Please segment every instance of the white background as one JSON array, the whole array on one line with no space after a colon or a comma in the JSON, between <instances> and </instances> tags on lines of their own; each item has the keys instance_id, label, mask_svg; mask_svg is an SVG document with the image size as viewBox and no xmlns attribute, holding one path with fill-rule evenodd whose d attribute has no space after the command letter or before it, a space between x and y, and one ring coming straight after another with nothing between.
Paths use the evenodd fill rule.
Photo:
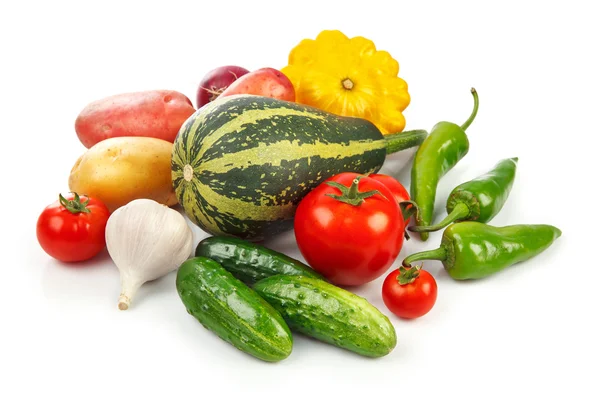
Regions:
<instances>
[{"instance_id":1,"label":"white background","mask_svg":"<svg viewBox=\"0 0 600 411\"><path fill-rule=\"evenodd\" d=\"M600 407L597 393L599 364L598 309L599 278L598 259L598 121L599 104L598 21L589 1L449 2L392 1L201 2L53 1L3 2L0 8L0 109L2 146L2 280L0 284L0 410L45 409L77 410L138 409L379 409L547 409L591 410ZM185 310L174 288L175 273L142 288L129 312L118 311L119 276L106 252L89 263L66 265L50 259L37 244L34 223L43 207L68 190L67 181L72 164L85 150L74 133L74 119L87 102L116 93L162 88L178 90L194 101L197 83L207 71L219 65L236 64L252 69L286 66L288 51L303 38L313 38L323 29L339 29L350 36L363 35L400 61L400 74L408 83L412 101L406 112L407 129L430 128L441 119L462 123L472 109L470 86L476 87L482 100L479 115L469 130L472 150L440 184L436 212L442 214L446 196L455 185L485 172L501 158L519 156L517 178L508 202L492 224L543 223L557 225L564 233L549 250L534 259L479 282L457 283L450 279L437 261L426 264L438 280L439 300L427 316L412 322L396 319L382 304L380 290L383 277L357 291L391 317L399 337L397 348L388 356L374 361L297 335L292 356L277 364L266 364L236 350L204 329ZM398 176L408 187L406 155L392 156L382 171ZM439 232L425 244L415 238L406 244L399 258L418 250L438 247ZM291 233L272 240L269 245L299 258Z\"/></svg>"}]
</instances>

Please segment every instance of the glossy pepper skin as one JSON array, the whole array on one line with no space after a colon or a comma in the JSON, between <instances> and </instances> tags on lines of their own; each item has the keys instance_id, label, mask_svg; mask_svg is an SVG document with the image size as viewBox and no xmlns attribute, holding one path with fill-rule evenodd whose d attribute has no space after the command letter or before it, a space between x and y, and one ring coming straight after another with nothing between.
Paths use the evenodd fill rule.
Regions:
<instances>
[{"instance_id":1,"label":"glossy pepper skin","mask_svg":"<svg viewBox=\"0 0 600 411\"><path fill-rule=\"evenodd\" d=\"M515 179L518 158L503 159L496 164L492 170L474 179L461 184L453 189L447 201L446 208L448 215L440 223L430 226L414 226L409 228L410 231L419 232L430 232L437 231L456 221L475 221L483 223L487 223L499 213L508 198Z\"/></svg>"},{"instance_id":2,"label":"glossy pepper skin","mask_svg":"<svg viewBox=\"0 0 600 411\"><path fill-rule=\"evenodd\" d=\"M470 117L462 126L449 122L443 121L436 124L429 135L417 150L411 171L411 199L417 203L419 210L415 218L417 226L426 226L431 225L437 188L439 180L463 158L469 152L469 141L465 132L476 116L479 104L478 96L476 90L472 87L471 92L474 99L474 107ZM429 234L425 232L420 233L422 241L427 240Z\"/></svg>"},{"instance_id":3,"label":"glossy pepper skin","mask_svg":"<svg viewBox=\"0 0 600 411\"><path fill-rule=\"evenodd\" d=\"M406 257L402 263L404 267L410 267L412 262L426 260L440 260L451 277L456 280L482 279L489 276L517 263L530 259L547 249L555 240L561 236L561 230L551 225L514 225L502 227L495 227L477 222L468 221L453 224L446 228L443 234L440 248L416 253Z\"/></svg>"}]
</instances>

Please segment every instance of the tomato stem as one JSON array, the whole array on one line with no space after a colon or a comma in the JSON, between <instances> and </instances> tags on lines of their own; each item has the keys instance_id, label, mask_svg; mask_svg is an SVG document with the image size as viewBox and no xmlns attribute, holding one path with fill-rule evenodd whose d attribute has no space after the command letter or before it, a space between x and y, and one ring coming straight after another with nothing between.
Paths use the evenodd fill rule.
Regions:
<instances>
[{"instance_id":1,"label":"tomato stem","mask_svg":"<svg viewBox=\"0 0 600 411\"><path fill-rule=\"evenodd\" d=\"M400 273L397 277L397 280L400 285L406 285L411 283L415 281L419 277L421 266L417 267L405 267L403 266L398 269Z\"/></svg>"},{"instance_id":2,"label":"tomato stem","mask_svg":"<svg viewBox=\"0 0 600 411\"><path fill-rule=\"evenodd\" d=\"M418 206L414 201L410 200L406 200L404 201L400 201L399 204L403 221L408 223L408 221L412 216L416 214L418 210ZM410 240L410 237L407 231L407 227L405 225L404 233L404 237L406 240Z\"/></svg>"},{"instance_id":3,"label":"tomato stem","mask_svg":"<svg viewBox=\"0 0 600 411\"><path fill-rule=\"evenodd\" d=\"M418 205L414 201L410 200L400 201L399 204L403 219L406 220L408 219L417 213L418 209Z\"/></svg>"},{"instance_id":4,"label":"tomato stem","mask_svg":"<svg viewBox=\"0 0 600 411\"><path fill-rule=\"evenodd\" d=\"M355 178L357 179L354 179L349 189L348 194L348 198L353 199L358 198L358 186L360 178Z\"/></svg>"},{"instance_id":5,"label":"tomato stem","mask_svg":"<svg viewBox=\"0 0 600 411\"><path fill-rule=\"evenodd\" d=\"M373 190L365 192L359 192L358 189L359 180L365 176L357 176L353 181L350 187L345 186L339 183L332 181L326 182L327 185L334 187L340 190L341 195L331 194L324 194L339 201L355 206L358 206L363 203L365 199L381 193L377 190Z\"/></svg>"},{"instance_id":6,"label":"tomato stem","mask_svg":"<svg viewBox=\"0 0 600 411\"><path fill-rule=\"evenodd\" d=\"M72 192L74 194L74 198L72 200L68 200L59 193L59 201L62 206L66 209L73 214L84 213L90 213L90 210L86 207L89 203L89 198L85 194L86 199L83 203L78 193Z\"/></svg>"}]
</instances>

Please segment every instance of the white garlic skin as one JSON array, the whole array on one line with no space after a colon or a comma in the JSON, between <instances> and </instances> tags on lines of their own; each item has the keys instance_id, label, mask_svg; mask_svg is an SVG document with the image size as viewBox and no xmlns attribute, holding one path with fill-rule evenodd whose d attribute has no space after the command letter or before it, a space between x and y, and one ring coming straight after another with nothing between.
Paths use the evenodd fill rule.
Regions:
<instances>
[{"instance_id":1,"label":"white garlic skin","mask_svg":"<svg viewBox=\"0 0 600 411\"><path fill-rule=\"evenodd\" d=\"M121 293L118 306L122 311L128 309L132 299L139 287L146 282L154 280L175 270L190 257L193 249L193 234L182 215L177 211L150 199L137 199L114 211L109 218L106 227L106 236L107 250L120 272L121 278Z\"/></svg>"}]
</instances>

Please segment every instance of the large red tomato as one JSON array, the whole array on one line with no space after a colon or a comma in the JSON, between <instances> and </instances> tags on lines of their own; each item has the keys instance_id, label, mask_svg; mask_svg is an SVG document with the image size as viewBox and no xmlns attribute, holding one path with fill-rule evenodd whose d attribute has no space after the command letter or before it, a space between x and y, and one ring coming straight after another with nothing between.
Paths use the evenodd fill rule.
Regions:
<instances>
[{"instance_id":1,"label":"large red tomato","mask_svg":"<svg viewBox=\"0 0 600 411\"><path fill-rule=\"evenodd\" d=\"M66 197L59 195L59 200L46 207L38 218L36 232L39 243L46 253L59 260L65 262L83 261L92 258L105 248L105 228L110 214L108 208L99 200L93 198L81 197L75 193Z\"/></svg>"},{"instance_id":2,"label":"large red tomato","mask_svg":"<svg viewBox=\"0 0 600 411\"><path fill-rule=\"evenodd\" d=\"M350 286L360 285L376 279L386 271L396 259L403 244L404 225L398 204L390 190L383 184L371 178L354 173L342 173L326 180L303 198L296 211L294 222L295 237L299 248L307 263L334 284Z\"/></svg>"}]
</instances>

